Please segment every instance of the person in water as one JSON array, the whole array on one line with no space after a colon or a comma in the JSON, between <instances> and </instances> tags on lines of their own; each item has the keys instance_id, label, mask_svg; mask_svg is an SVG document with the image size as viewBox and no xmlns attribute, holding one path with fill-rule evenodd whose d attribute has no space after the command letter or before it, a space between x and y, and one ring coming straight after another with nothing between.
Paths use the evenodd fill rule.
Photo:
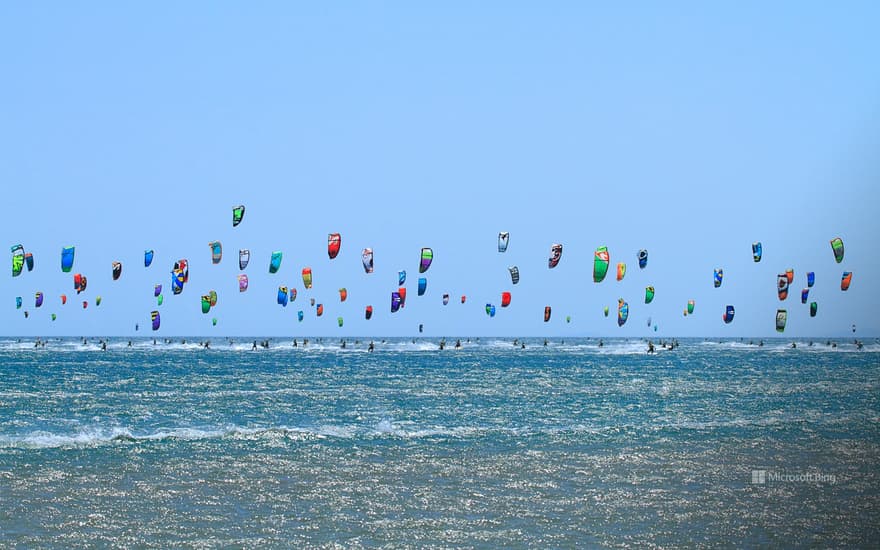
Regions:
<instances>
[{"instance_id":1,"label":"person in water","mask_svg":"<svg viewBox=\"0 0 880 550\"><path fill-rule=\"evenodd\" d=\"M373 352L374 350L374 344L372 340L369 344L368 349L369 352Z\"/></svg>"}]
</instances>

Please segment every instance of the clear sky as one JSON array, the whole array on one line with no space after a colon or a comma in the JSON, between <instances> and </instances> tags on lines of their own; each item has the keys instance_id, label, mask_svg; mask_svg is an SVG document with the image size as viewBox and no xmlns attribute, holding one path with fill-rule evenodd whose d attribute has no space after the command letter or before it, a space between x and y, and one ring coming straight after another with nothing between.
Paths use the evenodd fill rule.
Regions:
<instances>
[{"instance_id":1,"label":"clear sky","mask_svg":"<svg viewBox=\"0 0 880 550\"><path fill-rule=\"evenodd\" d=\"M880 334L878 278L880 109L880 3L868 2L629 3L625 6L585 2L342 3L236 2L132 3L17 2L0 4L0 178L5 197L0 229L6 247L19 243L35 255L35 271L12 278L10 254L0 285L0 335L136 334L149 335L150 310L162 311L162 335L415 335L423 322L426 335L773 336L776 308L789 309L787 336L849 335L854 322L860 336ZM602 244L629 269L624 281L592 282L592 252ZM75 269L89 278L89 289L77 298L70 275L60 272L60 249L76 245ZM190 260L190 281L180 296L170 295L170 266L178 257ZM425 245L435 250L426 296L416 297L419 251ZM406 308L392 315L389 301L401 268L408 272ZM250 290L238 293L237 249L251 249ZM795 269L791 295L783 304L776 299L776 273ZM809 297L820 305L812 320L799 296L811 269L818 279ZM284 309L274 302L278 285L297 286L299 298ZM328 232L342 232L342 253L332 262L325 251ZM200 313L200 296L215 288L220 302L208 316ZM619 296L630 303L629 323L618 329L614 315ZM361 267L360 251L373 247L376 270L368 276ZM211 265L208 242L217 239L225 246L222 264ZM836 265L828 240L843 237L847 256ZM565 245L558 268L546 267L551 243ZM314 268L314 289L305 292L299 274L304 265ZM285 252L279 273L267 273L272 250ZM231 207L246 204L244 223L232 229ZM510 231L509 251L497 253L497 232ZM855 272L849 292L838 289L843 270ZM763 241L763 262L752 262L751 242ZM153 284L165 285L165 303L156 308ZM731 325L720 321L726 303L737 308ZM649 249L648 268L637 269L638 249ZM713 289L712 269L724 268L724 285ZM507 265L520 267L522 282L511 285ZM123 261L122 279L110 280L113 260ZM142 266L145 248L157 250L152 268ZM308 298L324 303L324 317L316 318ZM655 302L644 305L644 286L656 287ZM512 306L500 309L500 292L513 292ZM681 315L688 298L697 301L694 316ZM43 308L34 309L34 292L47 294ZM487 301L499 307L491 320L483 311ZM551 323L543 323L544 305L554 307ZM367 303L376 309L372 321L362 319ZM337 290L344 285L350 298L339 304ZM30 318L14 307L21 295Z\"/></svg>"}]
</instances>

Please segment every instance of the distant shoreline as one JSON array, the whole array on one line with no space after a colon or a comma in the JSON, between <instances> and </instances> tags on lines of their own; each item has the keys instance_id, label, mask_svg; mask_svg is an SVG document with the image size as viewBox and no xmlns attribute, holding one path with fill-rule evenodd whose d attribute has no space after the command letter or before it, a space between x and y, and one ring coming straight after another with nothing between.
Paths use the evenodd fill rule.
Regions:
<instances>
[{"instance_id":1,"label":"distant shoreline","mask_svg":"<svg viewBox=\"0 0 880 550\"><path fill-rule=\"evenodd\" d=\"M704 341L779 340L783 341L800 340L863 340L880 339L880 335L859 334L831 336L827 335L719 336L636 335L625 336L619 335L597 335L589 336L567 335L428 335L329 335L325 334L311 335L273 335L183 334L140 333L131 335L86 334L76 335L49 335L41 334L19 335L0 335L0 340L27 339L70 339L97 338L158 340L173 339L266 339L325 339L340 340L369 339L420 340L453 339L484 339L507 340L519 339L538 340L589 340L593 339L622 340L666 340L675 339L685 341Z\"/></svg>"}]
</instances>

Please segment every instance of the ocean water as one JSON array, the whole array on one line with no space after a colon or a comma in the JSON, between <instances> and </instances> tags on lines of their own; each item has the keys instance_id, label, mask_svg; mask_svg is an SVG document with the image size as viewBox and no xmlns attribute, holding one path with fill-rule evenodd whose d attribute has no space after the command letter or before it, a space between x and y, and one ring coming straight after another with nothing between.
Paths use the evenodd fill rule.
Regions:
<instances>
[{"instance_id":1,"label":"ocean water","mask_svg":"<svg viewBox=\"0 0 880 550\"><path fill-rule=\"evenodd\" d=\"M682 340L678 348L647 355L642 340L614 340L526 340L525 350L506 339L482 339L440 351L435 340L376 340L375 352L366 352L366 342L315 341L294 347L292 340L274 339L268 349L252 350L252 340L213 340L209 350L194 343L110 340L104 352L96 341L54 340L36 349L32 340L0 339L0 547L373 547L585 547L756 546L878 547L880 534L880 343L871 340L859 351L851 341L815 342L765 341L763 347L739 341Z\"/></svg>"}]
</instances>

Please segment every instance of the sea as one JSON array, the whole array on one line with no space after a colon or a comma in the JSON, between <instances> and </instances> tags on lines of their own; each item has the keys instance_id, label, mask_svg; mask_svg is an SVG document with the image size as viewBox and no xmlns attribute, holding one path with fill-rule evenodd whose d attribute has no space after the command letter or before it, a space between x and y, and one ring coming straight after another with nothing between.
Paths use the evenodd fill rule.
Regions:
<instances>
[{"instance_id":1,"label":"sea","mask_svg":"<svg viewBox=\"0 0 880 550\"><path fill-rule=\"evenodd\" d=\"M853 340L685 339L656 345L653 355L639 339L481 338L429 339L321 339L263 338L205 339L47 339L0 338L0 548L262 548L525 548L814 547L877 548L880 543L880 342L869 338L860 349Z\"/></svg>"}]
</instances>

